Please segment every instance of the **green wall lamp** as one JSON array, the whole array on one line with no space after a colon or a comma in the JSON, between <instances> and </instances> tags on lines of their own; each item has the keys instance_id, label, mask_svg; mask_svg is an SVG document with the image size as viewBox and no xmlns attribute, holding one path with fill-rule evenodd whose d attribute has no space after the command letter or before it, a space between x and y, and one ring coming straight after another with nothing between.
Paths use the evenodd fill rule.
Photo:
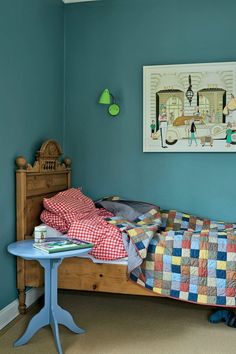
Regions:
<instances>
[{"instance_id":1,"label":"green wall lamp","mask_svg":"<svg viewBox=\"0 0 236 354\"><path fill-rule=\"evenodd\" d=\"M108 89L105 89L102 93L99 99L99 104L102 104L109 105L108 110L109 114L112 116L116 116L118 115L120 111L120 107L115 103L115 99L113 95L110 93Z\"/></svg>"}]
</instances>

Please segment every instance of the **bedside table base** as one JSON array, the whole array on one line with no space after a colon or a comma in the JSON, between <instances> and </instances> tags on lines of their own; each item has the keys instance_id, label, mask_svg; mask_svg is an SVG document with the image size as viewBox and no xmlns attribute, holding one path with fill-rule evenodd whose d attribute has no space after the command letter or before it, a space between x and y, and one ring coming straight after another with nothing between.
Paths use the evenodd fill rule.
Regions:
<instances>
[{"instance_id":1,"label":"bedside table base","mask_svg":"<svg viewBox=\"0 0 236 354\"><path fill-rule=\"evenodd\" d=\"M57 275L58 267L62 261L61 259L42 259L38 260L44 269L45 287L45 302L44 306L39 313L34 316L29 323L27 328L25 332L14 344L14 346L20 346L26 344L38 330L47 325L51 326L54 338L58 353L63 354L60 342L59 333L59 329L58 324L61 324L65 326L74 333L81 334L85 332L85 330L77 326L74 321L70 313L59 306L57 302Z\"/></svg>"}]
</instances>

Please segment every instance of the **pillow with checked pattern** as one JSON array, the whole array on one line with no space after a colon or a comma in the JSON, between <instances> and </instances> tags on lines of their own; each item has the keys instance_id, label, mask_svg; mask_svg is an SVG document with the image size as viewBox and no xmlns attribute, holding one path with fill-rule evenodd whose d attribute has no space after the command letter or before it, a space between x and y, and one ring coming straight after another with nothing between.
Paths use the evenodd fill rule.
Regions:
<instances>
[{"instance_id":1,"label":"pillow with checked pattern","mask_svg":"<svg viewBox=\"0 0 236 354\"><path fill-rule=\"evenodd\" d=\"M91 212L95 211L95 206L92 200L88 197L83 194L80 189L71 188L67 190L62 192L61 192L50 198L44 198L43 202L44 208L53 213L59 216L65 220L67 224L71 224L74 220L83 217Z\"/></svg>"},{"instance_id":2,"label":"pillow with checked pattern","mask_svg":"<svg viewBox=\"0 0 236 354\"><path fill-rule=\"evenodd\" d=\"M56 214L48 211L44 209L40 216L41 221L47 225L61 232L62 233L66 233L68 230L68 226L66 222L66 221Z\"/></svg>"}]
</instances>

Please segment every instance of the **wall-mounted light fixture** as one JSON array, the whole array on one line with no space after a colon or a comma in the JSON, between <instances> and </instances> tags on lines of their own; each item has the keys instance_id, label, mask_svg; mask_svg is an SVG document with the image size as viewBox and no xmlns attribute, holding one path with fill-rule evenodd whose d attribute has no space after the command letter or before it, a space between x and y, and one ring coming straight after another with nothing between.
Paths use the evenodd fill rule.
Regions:
<instances>
[{"instance_id":1,"label":"wall-mounted light fixture","mask_svg":"<svg viewBox=\"0 0 236 354\"><path fill-rule=\"evenodd\" d=\"M188 99L190 106L191 106L192 99L194 95L194 93L192 89L191 79L191 75L189 75L189 86L187 90L185 96L186 94L186 98Z\"/></svg>"},{"instance_id":2,"label":"wall-mounted light fixture","mask_svg":"<svg viewBox=\"0 0 236 354\"><path fill-rule=\"evenodd\" d=\"M105 89L102 93L99 99L99 104L102 104L109 105L108 110L109 114L112 116L116 116L118 115L120 111L120 107L116 104L114 96L110 93L108 89Z\"/></svg>"}]
</instances>

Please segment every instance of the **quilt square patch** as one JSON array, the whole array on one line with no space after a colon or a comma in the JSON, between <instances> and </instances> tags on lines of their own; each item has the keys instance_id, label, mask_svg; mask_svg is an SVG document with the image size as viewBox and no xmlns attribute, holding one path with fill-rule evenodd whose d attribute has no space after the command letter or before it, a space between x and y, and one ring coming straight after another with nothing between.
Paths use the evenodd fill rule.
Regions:
<instances>
[{"instance_id":1,"label":"quilt square patch","mask_svg":"<svg viewBox=\"0 0 236 354\"><path fill-rule=\"evenodd\" d=\"M207 277L207 285L209 288L210 289L215 288L217 285L217 280L214 276L214 278Z\"/></svg>"},{"instance_id":2,"label":"quilt square patch","mask_svg":"<svg viewBox=\"0 0 236 354\"><path fill-rule=\"evenodd\" d=\"M198 267L190 266L190 272L191 276L198 276Z\"/></svg>"},{"instance_id":3,"label":"quilt square patch","mask_svg":"<svg viewBox=\"0 0 236 354\"><path fill-rule=\"evenodd\" d=\"M229 243L228 242L227 248L227 252L231 253L232 252L235 256L236 252L236 243L231 244Z\"/></svg>"},{"instance_id":4,"label":"quilt square patch","mask_svg":"<svg viewBox=\"0 0 236 354\"><path fill-rule=\"evenodd\" d=\"M192 293L196 293L197 295L198 287L199 286L192 284L190 284L189 288L189 292Z\"/></svg>"},{"instance_id":5,"label":"quilt square patch","mask_svg":"<svg viewBox=\"0 0 236 354\"><path fill-rule=\"evenodd\" d=\"M190 257L195 258L197 258L198 260L199 256L199 250L197 249L191 249L190 252Z\"/></svg>"},{"instance_id":6,"label":"quilt square patch","mask_svg":"<svg viewBox=\"0 0 236 354\"><path fill-rule=\"evenodd\" d=\"M188 292L189 290L189 284L187 283L181 283L180 288L181 292Z\"/></svg>"},{"instance_id":7,"label":"quilt square patch","mask_svg":"<svg viewBox=\"0 0 236 354\"><path fill-rule=\"evenodd\" d=\"M203 249L201 250L200 251L199 257L202 259L208 259L208 250Z\"/></svg>"},{"instance_id":8,"label":"quilt square patch","mask_svg":"<svg viewBox=\"0 0 236 354\"><path fill-rule=\"evenodd\" d=\"M216 280L217 288L221 288L225 289L226 285L226 279L219 278Z\"/></svg>"},{"instance_id":9,"label":"quilt square patch","mask_svg":"<svg viewBox=\"0 0 236 354\"><path fill-rule=\"evenodd\" d=\"M225 288L217 288L217 296L220 296L225 297L226 295Z\"/></svg>"},{"instance_id":10,"label":"quilt square patch","mask_svg":"<svg viewBox=\"0 0 236 354\"><path fill-rule=\"evenodd\" d=\"M184 291L180 291L180 298L183 300L188 300L189 293Z\"/></svg>"},{"instance_id":11,"label":"quilt square patch","mask_svg":"<svg viewBox=\"0 0 236 354\"><path fill-rule=\"evenodd\" d=\"M219 239L218 242L218 251L221 252L226 252L227 250L227 240L223 239Z\"/></svg>"},{"instance_id":12,"label":"quilt square patch","mask_svg":"<svg viewBox=\"0 0 236 354\"><path fill-rule=\"evenodd\" d=\"M216 299L216 304L219 305L226 305L226 297L224 296L217 296Z\"/></svg>"},{"instance_id":13,"label":"quilt square patch","mask_svg":"<svg viewBox=\"0 0 236 354\"><path fill-rule=\"evenodd\" d=\"M163 262L166 264L171 264L172 260L172 257L169 255L164 254L163 258Z\"/></svg>"},{"instance_id":14,"label":"quilt square patch","mask_svg":"<svg viewBox=\"0 0 236 354\"><path fill-rule=\"evenodd\" d=\"M186 248L184 249L190 249L191 243L191 241L186 239L185 238L182 242L182 249Z\"/></svg>"},{"instance_id":15,"label":"quilt square patch","mask_svg":"<svg viewBox=\"0 0 236 354\"><path fill-rule=\"evenodd\" d=\"M217 258L217 251L208 251L208 259L216 260Z\"/></svg>"},{"instance_id":16,"label":"quilt square patch","mask_svg":"<svg viewBox=\"0 0 236 354\"><path fill-rule=\"evenodd\" d=\"M190 264L188 264L192 267L199 267L199 261L201 261L197 258L190 258Z\"/></svg>"},{"instance_id":17,"label":"quilt square patch","mask_svg":"<svg viewBox=\"0 0 236 354\"><path fill-rule=\"evenodd\" d=\"M227 261L217 261L217 270L226 270L227 263L225 262Z\"/></svg>"},{"instance_id":18,"label":"quilt square patch","mask_svg":"<svg viewBox=\"0 0 236 354\"><path fill-rule=\"evenodd\" d=\"M162 285L163 289L169 289L171 285L171 282L166 280L163 280Z\"/></svg>"},{"instance_id":19,"label":"quilt square patch","mask_svg":"<svg viewBox=\"0 0 236 354\"><path fill-rule=\"evenodd\" d=\"M181 263L181 257L178 257L172 256L172 264L175 265L180 265Z\"/></svg>"},{"instance_id":20,"label":"quilt square patch","mask_svg":"<svg viewBox=\"0 0 236 354\"><path fill-rule=\"evenodd\" d=\"M210 296L216 296L217 294L217 288L213 286L208 286L207 289L207 295Z\"/></svg>"},{"instance_id":21,"label":"quilt square patch","mask_svg":"<svg viewBox=\"0 0 236 354\"><path fill-rule=\"evenodd\" d=\"M235 262L231 261L229 261L226 263L227 269L227 271L235 271L236 272Z\"/></svg>"},{"instance_id":22,"label":"quilt square patch","mask_svg":"<svg viewBox=\"0 0 236 354\"><path fill-rule=\"evenodd\" d=\"M234 306L234 308L236 304L235 301L235 297L227 297L226 295L226 305L229 306Z\"/></svg>"},{"instance_id":23,"label":"quilt square patch","mask_svg":"<svg viewBox=\"0 0 236 354\"><path fill-rule=\"evenodd\" d=\"M187 278L190 274L190 271L189 266L183 265L181 267L181 274L186 276Z\"/></svg>"},{"instance_id":24,"label":"quilt square patch","mask_svg":"<svg viewBox=\"0 0 236 354\"><path fill-rule=\"evenodd\" d=\"M212 259L208 259L208 269L211 270L215 270L216 269L217 261Z\"/></svg>"},{"instance_id":25,"label":"quilt square patch","mask_svg":"<svg viewBox=\"0 0 236 354\"><path fill-rule=\"evenodd\" d=\"M198 294L203 295L207 295L207 289L208 291L207 286L199 286L198 289Z\"/></svg>"},{"instance_id":26,"label":"quilt square patch","mask_svg":"<svg viewBox=\"0 0 236 354\"><path fill-rule=\"evenodd\" d=\"M208 277L211 278L216 278L216 269L214 269L208 268Z\"/></svg>"},{"instance_id":27,"label":"quilt square patch","mask_svg":"<svg viewBox=\"0 0 236 354\"><path fill-rule=\"evenodd\" d=\"M218 270L217 268L216 273L217 278L227 279L226 278L226 271L224 270Z\"/></svg>"},{"instance_id":28,"label":"quilt square patch","mask_svg":"<svg viewBox=\"0 0 236 354\"><path fill-rule=\"evenodd\" d=\"M208 274L208 272L206 268L201 268L200 266L199 271L199 277L205 277L206 278Z\"/></svg>"},{"instance_id":29,"label":"quilt square patch","mask_svg":"<svg viewBox=\"0 0 236 354\"><path fill-rule=\"evenodd\" d=\"M200 303L208 304L207 303L208 298L207 295L198 294L197 302L198 301Z\"/></svg>"},{"instance_id":30,"label":"quilt square patch","mask_svg":"<svg viewBox=\"0 0 236 354\"><path fill-rule=\"evenodd\" d=\"M207 277L203 277L199 276L198 282L199 286L207 286Z\"/></svg>"},{"instance_id":31,"label":"quilt square patch","mask_svg":"<svg viewBox=\"0 0 236 354\"><path fill-rule=\"evenodd\" d=\"M187 249L183 248L182 251L182 257L189 258L190 256L190 249Z\"/></svg>"},{"instance_id":32,"label":"quilt square patch","mask_svg":"<svg viewBox=\"0 0 236 354\"><path fill-rule=\"evenodd\" d=\"M227 288L226 291L226 296L231 297L235 297L236 293L235 288Z\"/></svg>"},{"instance_id":33,"label":"quilt square patch","mask_svg":"<svg viewBox=\"0 0 236 354\"><path fill-rule=\"evenodd\" d=\"M198 285L199 281L199 279L198 275L190 275L190 284L197 285Z\"/></svg>"},{"instance_id":34,"label":"quilt square patch","mask_svg":"<svg viewBox=\"0 0 236 354\"><path fill-rule=\"evenodd\" d=\"M208 304L212 305L215 304L216 304L216 296L210 296L212 295L208 296Z\"/></svg>"},{"instance_id":35,"label":"quilt square patch","mask_svg":"<svg viewBox=\"0 0 236 354\"><path fill-rule=\"evenodd\" d=\"M195 293L190 292L188 298L188 300L193 302L197 302L198 296L198 295L199 294Z\"/></svg>"},{"instance_id":36,"label":"quilt square patch","mask_svg":"<svg viewBox=\"0 0 236 354\"><path fill-rule=\"evenodd\" d=\"M163 280L170 282L172 278L172 273L170 272L165 272L164 270L163 275Z\"/></svg>"},{"instance_id":37,"label":"quilt square patch","mask_svg":"<svg viewBox=\"0 0 236 354\"><path fill-rule=\"evenodd\" d=\"M172 282L171 286L173 290L178 290L179 292L180 288L180 282L176 281L172 281Z\"/></svg>"},{"instance_id":38,"label":"quilt square patch","mask_svg":"<svg viewBox=\"0 0 236 354\"><path fill-rule=\"evenodd\" d=\"M180 291L176 290L171 290L170 292L170 296L174 297L175 298L179 298Z\"/></svg>"},{"instance_id":39,"label":"quilt square patch","mask_svg":"<svg viewBox=\"0 0 236 354\"><path fill-rule=\"evenodd\" d=\"M180 248L174 248L173 251L172 255L176 257L181 257L182 253L182 249Z\"/></svg>"},{"instance_id":40,"label":"quilt square patch","mask_svg":"<svg viewBox=\"0 0 236 354\"><path fill-rule=\"evenodd\" d=\"M179 273L172 273L172 281L175 282L173 281L178 282L180 283L181 281L181 274Z\"/></svg>"},{"instance_id":41,"label":"quilt square patch","mask_svg":"<svg viewBox=\"0 0 236 354\"><path fill-rule=\"evenodd\" d=\"M173 265L172 263L172 272L175 273L181 273L181 267L178 265Z\"/></svg>"},{"instance_id":42,"label":"quilt square patch","mask_svg":"<svg viewBox=\"0 0 236 354\"><path fill-rule=\"evenodd\" d=\"M230 261L236 262L236 253L230 252L228 252L227 255L227 260Z\"/></svg>"},{"instance_id":43,"label":"quilt square patch","mask_svg":"<svg viewBox=\"0 0 236 354\"><path fill-rule=\"evenodd\" d=\"M227 259L227 253L226 252L222 252L218 251L217 256L218 261L226 261Z\"/></svg>"},{"instance_id":44,"label":"quilt square patch","mask_svg":"<svg viewBox=\"0 0 236 354\"><path fill-rule=\"evenodd\" d=\"M172 264L170 263L164 263L163 266L163 272L167 272L171 273L172 269Z\"/></svg>"}]
</instances>

